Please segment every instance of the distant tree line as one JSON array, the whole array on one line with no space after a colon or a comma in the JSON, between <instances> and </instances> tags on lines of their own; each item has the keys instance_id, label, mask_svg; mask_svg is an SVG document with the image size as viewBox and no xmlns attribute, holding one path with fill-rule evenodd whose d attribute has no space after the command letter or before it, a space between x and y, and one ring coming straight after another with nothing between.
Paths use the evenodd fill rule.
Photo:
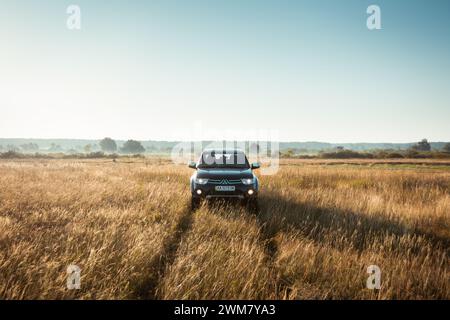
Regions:
<instances>
[{"instance_id":1,"label":"distant tree line","mask_svg":"<svg viewBox=\"0 0 450 320\"><path fill-rule=\"evenodd\" d=\"M443 144L439 150L433 149L427 139L423 139L407 149L379 149L364 151L356 151L353 149L346 149L342 146L337 146L332 149L326 149L319 152L310 150L303 148L285 148L280 151L280 156L284 158L295 158L299 157L306 158L381 158L441 157L450 154L450 143ZM157 148L153 145L147 146L147 150L138 140L128 140L119 146L116 141L109 137L101 139L98 143L92 142L85 145L78 145L74 147L66 147L66 150L58 144L53 142L48 146L41 148L38 144L33 142L14 145L9 143L6 146L0 145L0 153L7 153L7 152L31 154L40 152L47 153L62 153L70 155L80 154L98 156L102 154L111 155L118 153L127 155L140 154L147 152L164 152L168 153L172 150L169 146L165 147ZM252 144L249 149L254 152L260 152L259 144Z\"/></svg>"},{"instance_id":2,"label":"distant tree line","mask_svg":"<svg viewBox=\"0 0 450 320\"><path fill-rule=\"evenodd\" d=\"M49 147L41 149L37 143L27 143L19 145L7 144L6 146L0 145L0 153L38 153L39 151L43 151L47 153L57 153L76 154L81 153L88 154L102 152L106 154L112 154L116 153L127 154L143 154L146 150L140 142L136 140L127 140L120 148L113 139L107 137L101 140L100 140L98 144L87 144L83 146L77 146L68 150L63 148L58 143L51 143Z\"/></svg>"},{"instance_id":3,"label":"distant tree line","mask_svg":"<svg viewBox=\"0 0 450 320\"><path fill-rule=\"evenodd\" d=\"M117 151L117 149L120 153L127 154L140 154L145 152L146 151L144 147L142 146L141 142L134 140L128 140L124 143L122 147L118 148L116 142L112 139L108 137L106 137L99 142L102 151L108 153L113 153Z\"/></svg>"},{"instance_id":4,"label":"distant tree line","mask_svg":"<svg viewBox=\"0 0 450 320\"><path fill-rule=\"evenodd\" d=\"M301 154L299 150L289 149L280 152L280 157L285 158L311 158L334 159L348 159L352 158L359 159L384 159L407 158L445 158L450 157L450 143L446 143L441 150L431 150L431 146L427 139L423 139L406 150L384 150L362 151L357 151L346 149L341 146L337 146L336 148L322 151L316 154Z\"/></svg>"}]
</instances>

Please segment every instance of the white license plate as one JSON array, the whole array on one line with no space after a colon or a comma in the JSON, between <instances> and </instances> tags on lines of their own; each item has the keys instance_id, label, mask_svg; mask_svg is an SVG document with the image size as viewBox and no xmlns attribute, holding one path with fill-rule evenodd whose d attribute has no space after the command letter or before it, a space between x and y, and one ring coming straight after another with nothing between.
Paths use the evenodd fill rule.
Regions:
<instances>
[{"instance_id":1,"label":"white license plate","mask_svg":"<svg viewBox=\"0 0 450 320\"><path fill-rule=\"evenodd\" d=\"M235 186L215 186L215 190L218 191L235 191Z\"/></svg>"}]
</instances>

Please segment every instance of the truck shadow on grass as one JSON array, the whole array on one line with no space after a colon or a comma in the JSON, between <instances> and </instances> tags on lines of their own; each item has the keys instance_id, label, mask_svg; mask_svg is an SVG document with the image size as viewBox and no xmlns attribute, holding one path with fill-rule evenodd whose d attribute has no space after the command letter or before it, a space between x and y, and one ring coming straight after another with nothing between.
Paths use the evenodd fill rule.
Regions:
<instances>
[{"instance_id":1,"label":"truck shadow on grass","mask_svg":"<svg viewBox=\"0 0 450 320\"><path fill-rule=\"evenodd\" d=\"M176 257L176 254L183 238L187 232L191 229L193 221L193 212L188 204L182 213L178 223L175 228L175 231L165 240L160 254L155 256L155 258L150 261L147 268L148 272L144 278L131 284L132 292L130 299L158 299L158 288L161 282L165 277L166 271L173 263Z\"/></svg>"},{"instance_id":2,"label":"truck shadow on grass","mask_svg":"<svg viewBox=\"0 0 450 320\"><path fill-rule=\"evenodd\" d=\"M261 228L260 242L265 246L268 260L274 270L277 295L281 297L290 297L293 284L291 277L279 271L276 263L279 253L279 243L277 235L280 232L293 232L320 246L329 246L335 249L344 251L350 249L354 250L359 254L368 249L395 251L401 256L405 254L411 255L413 259L419 258L427 260L428 254L427 246L432 248L431 252L438 251L450 257L450 239L436 234L430 231L424 231L411 228L401 223L382 216L369 215L363 212L355 212L332 207L321 207L311 202L299 202L284 198L279 194L260 196L260 209L255 217ZM375 244L383 244L383 248L374 247ZM405 237L410 237L411 241L405 241ZM439 252L434 258L440 259Z\"/></svg>"},{"instance_id":3,"label":"truck shadow on grass","mask_svg":"<svg viewBox=\"0 0 450 320\"><path fill-rule=\"evenodd\" d=\"M450 256L450 239L431 232L409 227L397 221L378 216L330 207L321 207L311 202L297 202L275 195L262 195L260 198L257 219L261 226L264 238L270 240L280 231L289 231L298 232L308 239L321 244L326 243L340 250L350 247L360 252L367 249L376 241L388 237L392 238L391 247L399 249L406 244L399 238L404 236L415 237L423 237L434 248L441 248ZM422 249L423 243L417 241L415 246L406 248L415 255ZM341 241L331 241L330 238L344 239ZM276 248L270 250L276 251Z\"/></svg>"}]
</instances>

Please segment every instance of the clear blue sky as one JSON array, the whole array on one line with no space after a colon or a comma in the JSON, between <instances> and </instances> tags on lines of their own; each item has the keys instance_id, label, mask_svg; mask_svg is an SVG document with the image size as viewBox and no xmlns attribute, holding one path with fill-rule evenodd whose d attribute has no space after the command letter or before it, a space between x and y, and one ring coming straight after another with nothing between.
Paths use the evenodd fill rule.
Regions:
<instances>
[{"instance_id":1,"label":"clear blue sky","mask_svg":"<svg viewBox=\"0 0 450 320\"><path fill-rule=\"evenodd\" d=\"M118 139L188 139L195 121L200 121L204 130L277 130L282 141L372 142L404 142L427 138L433 141L450 141L450 0L368 1L363 0L275 1L236 0L206 1L101 1L97 0L47 1L1 0L0 8L0 137L47 138L101 138L108 135ZM382 30L369 31L366 26L366 9L371 3L381 6ZM82 15L80 32L66 29L66 7L71 4L80 5Z\"/></svg>"}]
</instances>

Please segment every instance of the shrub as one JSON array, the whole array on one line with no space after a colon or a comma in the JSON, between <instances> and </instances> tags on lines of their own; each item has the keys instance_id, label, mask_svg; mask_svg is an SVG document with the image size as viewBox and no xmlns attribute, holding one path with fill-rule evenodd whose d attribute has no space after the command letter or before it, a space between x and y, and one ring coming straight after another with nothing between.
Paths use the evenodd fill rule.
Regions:
<instances>
[{"instance_id":1,"label":"shrub","mask_svg":"<svg viewBox=\"0 0 450 320\"><path fill-rule=\"evenodd\" d=\"M21 153L16 151L6 151L8 152L0 153L0 158L5 159L12 159L23 158L26 156Z\"/></svg>"},{"instance_id":2,"label":"shrub","mask_svg":"<svg viewBox=\"0 0 450 320\"><path fill-rule=\"evenodd\" d=\"M340 151L330 152L321 152L319 155L320 158L339 159L358 158L362 159L367 158L374 158L373 154L369 153L360 153L355 151L349 150L338 150Z\"/></svg>"}]
</instances>

